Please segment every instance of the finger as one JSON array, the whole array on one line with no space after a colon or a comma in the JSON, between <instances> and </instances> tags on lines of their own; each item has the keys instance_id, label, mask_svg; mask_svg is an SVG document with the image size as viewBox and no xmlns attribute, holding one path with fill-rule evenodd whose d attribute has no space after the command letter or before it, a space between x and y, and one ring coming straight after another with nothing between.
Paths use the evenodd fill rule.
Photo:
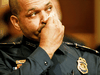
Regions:
<instances>
[{"instance_id":1,"label":"finger","mask_svg":"<svg viewBox=\"0 0 100 75\"><path fill-rule=\"evenodd\" d=\"M48 21L47 24L54 23L54 21L53 23L54 19L55 13L53 12L51 12L48 17Z\"/></svg>"},{"instance_id":2,"label":"finger","mask_svg":"<svg viewBox=\"0 0 100 75\"><path fill-rule=\"evenodd\" d=\"M52 25L53 23L53 17L49 17L47 22L46 25Z\"/></svg>"},{"instance_id":3,"label":"finger","mask_svg":"<svg viewBox=\"0 0 100 75\"><path fill-rule=\"evenodd\" d=\"M61 20L60 22L59 18L54 16L54 21L53 21L55 25L56 23L57 26L62 25Z\"/></svg>"},{"instance_id":4,"label":"finger","mask_svg":"<svg viewBox=\"0 0 100 75\"><path fill-rule=\"evenodd\" d=\"M64 31L65 31L65 27L66 26L62 25Z\"/></svg>"}]
</instances>

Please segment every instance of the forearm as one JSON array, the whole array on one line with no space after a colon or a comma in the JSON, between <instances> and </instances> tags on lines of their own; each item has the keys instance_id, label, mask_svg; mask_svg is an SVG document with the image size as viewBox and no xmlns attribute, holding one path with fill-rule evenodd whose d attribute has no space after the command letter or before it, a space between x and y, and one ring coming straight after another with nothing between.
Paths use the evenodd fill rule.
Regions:
<instances>
[{"instance_id":1,"label":"forearm","mask_svg":"<svg viewBox=\"0 0 100 75\"><path fill-rule=\"evenodd\" d=\"M52 65L52 63L48 55L47 54L42 48L38 47L29 57L27 57L26 61L19 69L12 71L8 69L9 68L5 65L6 66L2 65L3 67L0 66L0 75L41 75L41 74L46 72L48 68ZM6 70L7 68L8 70Z\"/></svg>"}]
</instances>

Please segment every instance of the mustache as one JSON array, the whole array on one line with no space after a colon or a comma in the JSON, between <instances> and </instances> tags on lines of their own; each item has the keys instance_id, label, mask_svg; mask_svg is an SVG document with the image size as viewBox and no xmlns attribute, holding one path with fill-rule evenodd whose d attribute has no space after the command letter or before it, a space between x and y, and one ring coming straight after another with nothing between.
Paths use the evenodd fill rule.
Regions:
<instances>
[{"instance_id":1,"label":"mustache","mask_svg":"<svg viewBox=\"0 0 100 75\"><path fill-rule=\"evenodd\" d=\"M44 27L45 27L46 23L42 23L41 27L39 29L38 28L39 34Z\"/></svg>"}]
</instances>

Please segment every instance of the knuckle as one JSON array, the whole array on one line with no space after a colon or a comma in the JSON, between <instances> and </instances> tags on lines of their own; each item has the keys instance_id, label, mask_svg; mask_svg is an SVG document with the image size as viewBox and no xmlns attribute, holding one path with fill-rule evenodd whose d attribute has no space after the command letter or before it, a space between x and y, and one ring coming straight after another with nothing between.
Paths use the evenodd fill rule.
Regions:
<instances>
[{"instance_id":1,"label":"knuckle","mask_svg":"<svg viewBox=\"0 0 100 75\"><path fill-rule=\"evenodd\" d=\"M62 27L60 30L60 34L64 34L64 29Z\"/></svg>"}]
</instances>

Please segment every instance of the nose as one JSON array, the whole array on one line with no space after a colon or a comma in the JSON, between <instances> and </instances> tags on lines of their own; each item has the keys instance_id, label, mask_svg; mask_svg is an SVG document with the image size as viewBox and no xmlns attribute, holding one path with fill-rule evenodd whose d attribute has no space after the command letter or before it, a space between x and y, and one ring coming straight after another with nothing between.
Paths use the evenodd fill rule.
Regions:
<instances>
[{"instance_id":1,"label":"nose","mask_svg":"<svg viewBox=\"0 0 100 75\"><path fill-rule=\"evenodd\" d=\"M48 19L48 13L47 12L43 10L42 12L41 10L41 23L46 23Z\"/></svg>"}]
</instances>

